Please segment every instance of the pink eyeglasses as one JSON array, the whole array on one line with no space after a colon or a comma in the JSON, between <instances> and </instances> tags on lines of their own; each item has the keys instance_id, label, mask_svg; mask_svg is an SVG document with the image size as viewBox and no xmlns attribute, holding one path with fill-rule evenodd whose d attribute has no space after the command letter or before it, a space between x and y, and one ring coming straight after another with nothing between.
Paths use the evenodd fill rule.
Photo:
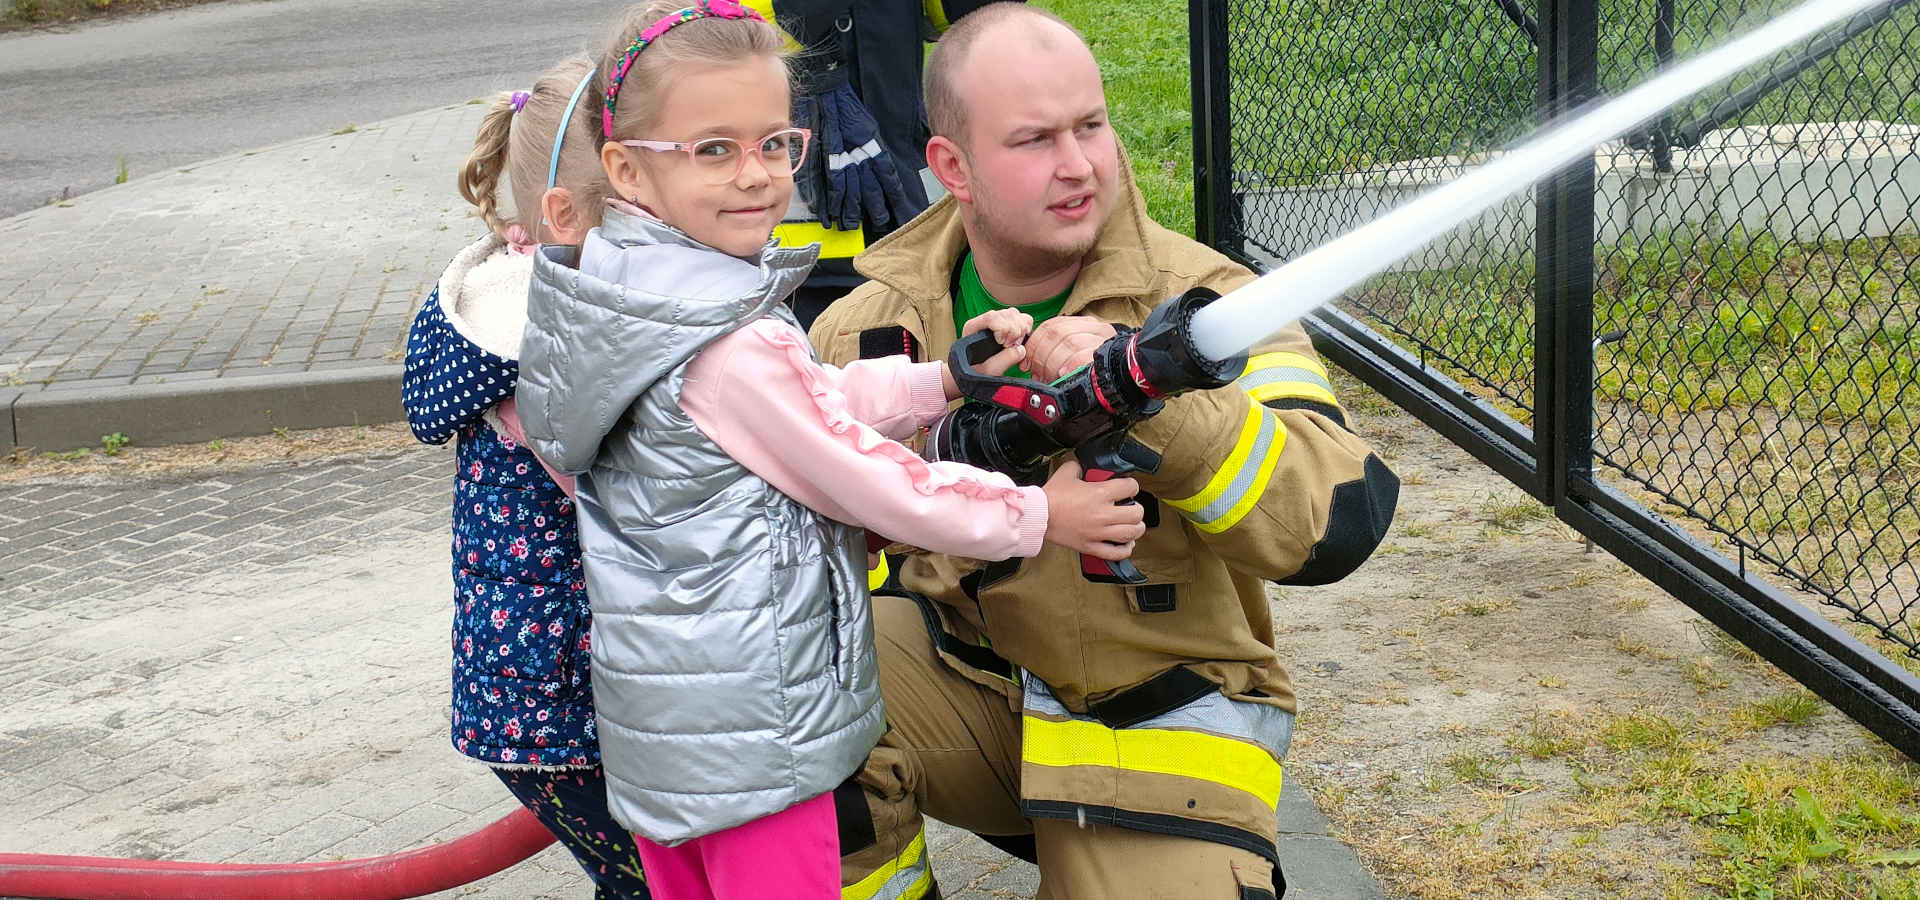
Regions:
<instances>
[{"instance_id":1,"label":"pink eyeglasses","mask_svg":"<svg viewBox=\"0 0 1920 900\"><path fill-rule=\"evenodd\" d=\"M618 142L625 146L660 152L684 151L688 154L694 169L707 184L716 186L737 180L750 155L739 141L724 137L714 137L691 142L678 142L643 140L626 140ZM805 128L789 128L773 132L755 143L756 152L769 176L780 178L791 177L804 159L811 133Z\"/></svg>"}]
</instances>

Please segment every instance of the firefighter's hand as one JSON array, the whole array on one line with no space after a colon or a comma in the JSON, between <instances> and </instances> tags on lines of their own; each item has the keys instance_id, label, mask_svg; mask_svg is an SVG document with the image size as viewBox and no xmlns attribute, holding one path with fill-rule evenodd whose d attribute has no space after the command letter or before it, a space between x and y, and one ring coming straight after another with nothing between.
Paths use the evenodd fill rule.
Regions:
<instances>
[{"instance_id":1,"label":"firefighter's hand","mask_svg":"<svg viewBox=\"0 0 1920 900\"><path fill-rule=\"evenodd\" d=\"M1137 503L1119 505L1136 494L1140 488L1135 480L1123 477L1095 483L1082 481L1080 464L1070 460L1055 471L1043 488L1047 498L1048 516L1045 540L1083 554L1110 561L1125 559L1131 555L1135 541L1145 533L1143 506Z\"/></svg>"},{"instance_id":2,"label":"firefighter's hand","mask_svg":"<svg viewBox=\"0 0 1920 900\"><path fill-rule=\"evenodd\" d=\"M1051 382L1091 362L1096 348L1117 333L1111 324L1086 316L1065 316L1052 318L1040 324L1027 340L1027 368L1038 381Z\"/></svg>"},{"instance_id":3,"label":"firefighter's hand","mask_svg":"<svg viewBox=\"0 0 1920 900\"><path fill-rule=\"evenodd\" d=\"M982 331L991 330L1003 349L975 368L982 373L997 376L1022 363L1026 356L1026 348L1022 342L1033 328L1033 321L1030 315L1011 308L1003 308L984 313L967 321L962 328L963 337ZM942 364L942 379L947 399L952 400L961 396L958 386L943 359Z\"/></svg>"}]
</instances>

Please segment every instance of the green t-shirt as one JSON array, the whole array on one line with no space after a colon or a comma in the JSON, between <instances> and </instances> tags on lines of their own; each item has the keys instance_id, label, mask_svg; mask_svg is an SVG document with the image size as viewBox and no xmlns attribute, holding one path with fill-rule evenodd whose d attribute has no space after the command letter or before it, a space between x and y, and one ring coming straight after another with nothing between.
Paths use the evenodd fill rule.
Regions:
<instances>
[{"instance_id":1,"label":"green t-shirt","mask_svg":"<svg viewBox=\"0 0 1920 900\"><path fill-rule=\"evenodd\" d=\"M958 274L953 307L956 334L960 333L966 322L982 314L1009 306L997 301L980 282L970 251L964 257ZM1054 297L1032 303L1013 307L1031 316L1036 326L1059 313L1072 291L1072 284ZM1017 366L1004 373L1010 377L1031 378L1031 374Z\"/></svg>"}]
</instances>

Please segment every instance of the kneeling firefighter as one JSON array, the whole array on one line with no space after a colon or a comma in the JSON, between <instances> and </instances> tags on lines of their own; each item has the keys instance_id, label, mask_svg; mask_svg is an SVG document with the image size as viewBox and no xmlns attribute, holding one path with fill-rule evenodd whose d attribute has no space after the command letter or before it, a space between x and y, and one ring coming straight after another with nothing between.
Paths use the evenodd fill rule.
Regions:
<instances>
[{"instance_id":1,"label":"kneeling firefighter","mask_svg":"<svg viewBox=\"0 0 1920 900\"><path fill-rule=\"evenodd\" d=\"M1266 582L1309 586L1338 580L1359 566L1383 538L1397 500L1398 480L1353 430L1304 331L1295 324L1185 394L1131 404L1158 410L1125 433L1150 525L1134 550L1132 578L1111 577L1065 551L998 563L900 549L890 582L874 592L874 617L889 728L842 802L843 900L916 900L935 896L922 811L1043 864L1042 897L1184 896L1272 900L1284 892L1278 857L1276 810L1295 706L1291 680L1276 657ZM921 360L947 357L978 284L952 197L860 258L872 280L823 314L810 333L823 361L833 364L905 351ZM1252 278L1244 268L1152 222L1123 160L1119 203L1056 314L1114 324L1124 366L1097 354L1094 371L1132 369L1158 327L1182 298L1229 291ZM1036 390L1003 383L988 391L1054 422L1056 409ZM943 422L929 440L964 445L981 436ZM1101 379L1102 403L1119 405L1125 379Z\"/></svg>"}]
</instances>

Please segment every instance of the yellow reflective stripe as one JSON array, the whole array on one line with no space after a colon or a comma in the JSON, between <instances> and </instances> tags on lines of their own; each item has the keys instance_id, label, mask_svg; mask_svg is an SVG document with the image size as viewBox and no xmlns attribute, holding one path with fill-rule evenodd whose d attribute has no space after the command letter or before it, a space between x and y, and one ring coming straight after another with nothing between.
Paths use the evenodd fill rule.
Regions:
<instances>
[{"instance_id":1,"label":"yellow reflective stripe","mask_svg":"<svg viewBox=\"0 0 1920 900\"><path fill-rule=\"evenodd\" d=\"M1270 808L1276 808L1282 785L1282 766L1267 749L1245 741L1198 732L1155 729L1109 729L1099 723L1077 719L1056 721L1023 715L1023 760L1034 764L1053 767L1092 766L1186 777L1211 782L1252 794Z\"/></svg>"},{"instance_id":2,"label":"yellow reflective stripe","mask_svg":"<svg viewBox=\"0 0 1920 900\"><path fill-rule=\"evenodd\" d=\"M944 32L950 25L945 13L942 0L923 0L923 11L928 21L933 27L936 34Z\"/></svg>"},{"instance_id":3,"label":"yellow reflective stripe","mask_svg":"<svg viewBox=\"0 0 1920 900\"><path fill-rule=\"evenodd\" d=\"M775 227L773 235L782 247L801 247L811 244L821 244L820 258L846 258L856 256L866 248L863 231L845 231L828 228L818 222L786 222Z\"/></svg>"},{"instance_id":4,"label":"yellow reflective stripe","mask_svg":"<svg viewBox=\"0 0 1920 900\"><path fill-rule=\"evenodd\" d=\"M1290 398L1306 399L1338 407L1339 403L1333 392L1327 371L1319 361L1309 356L1288 352L1274 352L1253 356L1238 380L1238 385L1258 402L1263 403L1273 399Z\"/></svg>"},{"instance_id":5,"label":"yellow reflective stripe","mask_svg":"<svg viewBox=\"0 0 1920 900\"><path fill-rule=\"evenodd\" d=\"M918 900L927 896L932 884L932 874L925 855L925 827L898 856L856 883L842 887L842 900Z\"/></svg>"},{"instance_id":6,"label":"yellow reflective stripe","mask_svg":"<svg viewBox=\"0 0 1920 900\"><path fill-rule=\"evenodd\" d=\"M1216 534L1232 527L1256 504L1263 493L1285 444L1286 432L1284 425L1264 407L1258 404L1251 404L1240 435L1232 451L1206 486L1192 497L1167 501L1202 531Z\"/></svg>"},{"instance_id":7,"label":"yellow reflective stripe","mask_svg":"<svg viewBox=\"0 0 1920 900\"><path fill-rule=\"evenodd\" d=\"M1264 369L1283 367L1303 369L1318 376L1323 381L1329 380L1329 373L1317 359L1302 354L1280 351L1251 356L1241 376Z\"/></svg>"},{"instance_id":8,"label":"yellow reflective stripe","mask_svg":"<svg viewBox=\"0 0 1920 900\"><path fill-rule=\"evenodd\" d=\"M889 572L889 564L885 554L879 554L877 564L868 571L868 585L870 593L880 588L887 579Z\"/></svg>"},{"instance_id":9,"label":"yellow reflective stripe","mask_svg":"<svg viewBox=\"0 0 1920 900\"><path fill-rule=\"evenodd\" d=\"M1271 400L1288 398L1312 400L1336 407L1341 406L1334 394L1327 389L1305 382L1272 382L1247 389L1247 393L1258 403L1265 403Z\"/></svg>"},{"instance_id":10,"label":"yellow reflective stripe","mask_svg":"<svg viewBox=\"0 0 1920 900\"><path fill-rule=\"evenodd\" d=\"M771 0L742 0L741 4L759 14L768 22L774 24L778 27L775 11ZM781 34L785 42L784 51L790 53L805 49L790 35L781 27Z\"/></svg>"}]
</instances>

